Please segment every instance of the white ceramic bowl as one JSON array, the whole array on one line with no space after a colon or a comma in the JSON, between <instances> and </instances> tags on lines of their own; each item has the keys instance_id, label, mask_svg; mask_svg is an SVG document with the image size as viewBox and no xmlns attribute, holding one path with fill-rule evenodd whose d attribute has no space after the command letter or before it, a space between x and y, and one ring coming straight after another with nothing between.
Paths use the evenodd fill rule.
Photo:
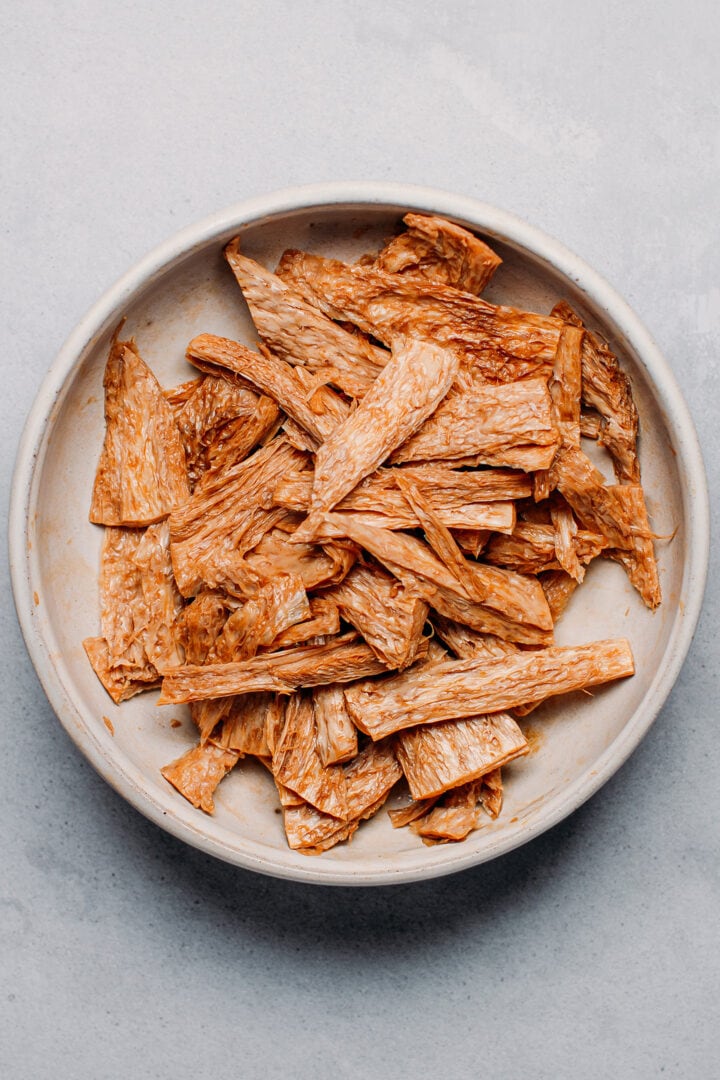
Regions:
<instances>
[{"instance_id":1,"label":"white ceramic bowl","mask_svg":"<svg viewBox=\"0 0 720 1080\"><path fill-rule=\"evenodd\" d=\"M76 328L50 369L29 418L20 447L14 481L10 533L12 576L17 610L30 654L52 705L66 730L96 769L144 815L183 840L225 860L265 873L315 883L363 885L410 881L453 872L510 851L560 821L596 791L617 770L643 737L668 695L688 649L700 610L708 557L708 505L702 460L692 424L673 374L636 316L602 278L555 241L506 213L464 197L407 185L345 183L292 189L242 203L181 232L156 249L106 293ZM156 693L141 695L115 708L89 667L80 642L98 631L98 562L101 530L87 523L91 486L104 428L102 378L110 334L123 315L143 355L166 387L193 375L184 362L185 343L203 330L252 342L256 339L241 295L220 254L225 241L240 231L245 251L271 267L287 246L347 258L372 250L395 229L408 208L440 213L484 234L506 260L486 296L543 312L564 296L615 346L632 381L641 419L641 464L651 518L657 533L675 537L657 545L664 602L654 615L644 608L618 565L597 560L557 629L561 644L626 635L635 650L637 675L588 695L572 695L549 702L530 717L534 753L505 770L507 787L503 814L461 843L426 848L408 829L393 830L384 812L363 826L351 842L312 859L287 848L271 779L259 766L246 761L219 786L213 818L194 809L161 778L159 769L195 741L184 709L155 708ZM114 737L102 719L112 720Z\"/></svg>"}]
</instances>

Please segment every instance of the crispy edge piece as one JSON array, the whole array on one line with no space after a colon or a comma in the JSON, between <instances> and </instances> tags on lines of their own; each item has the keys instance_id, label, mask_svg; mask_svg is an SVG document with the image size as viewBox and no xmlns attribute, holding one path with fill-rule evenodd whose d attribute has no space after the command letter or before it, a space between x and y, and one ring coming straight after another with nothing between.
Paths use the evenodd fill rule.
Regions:
<instances>
[{"instance_id":1,"label":"crispy edge piece","mask_svg":"<svg viewBox=\"0 0 720 1080\"><path fill-rule=\"evenodd\" d=\"M518 652L517 645L490 634L478 632L458 622L435 613L432 618L432 624L437 635L455 654L459 659L486 658L495 658Z\"/></svg>"},{"instance_id":2,"label":"crispy edge piece","mask_svg":"<svg viewBox=\"0 0 720 1080\"><path fill-rule=\"evenodd\" d=\"M557 455L554 466L557 476L557 487L572 508L580 522L587 528L604 535L612 546L631 550L634 537L650 535L645 525L634 521L627 513L626 507L616 496L617 487L607 485L602 474L579 448L564 447Z\"/></svg>"},{"instance_id":3,"label":"crispy edge piece","mask_svg":"<svg viewBox=\"0 0 720 1080\"><path fill-rule=\"evenodd\" d=\"M101 615L101 636L83 640L83 646L96 674L116 704L158 684L161 676L146 652L146 639L156 656L166 659L173 655L171 642L166 639L164 630L170 628L159 625L168 617L167 596L159 596L153 623L143 593L143 571L135 559L145 539L145 531L111 526L104 530L101 554L100 587Z\"/></svg>"},{"instance_id":4,"label":"crispy edge piece","mask_svg":"<svg viewBox=\"0 0 720 1080\"><path fill-rule=\"evenodd\" d=\"M561 332L552 372L548 385L555 424L559 431L563 445L580 447L580 409L582 385L582 353L584 329L567 323ZM537 501L547 498L556 485L556 479L551 468L536 472L534 476L534 494Z\"/></svg>"},{"instance_id":5,"label":"crispy edge piece","mask_svg":"<svg viewBox=\"0 0 720 1080\"><path fill-rule=\"evenodd\" d=\"M224 378L208 375L196 381L193 389L173 412L184 447L188 477L192 488L209 468L215 469L226 468L239 462L257 446L278 421L280 411L273 400L252 390L248 387L236 385Z\"/></svg>"},{"instance_id":6,"label":"crispy edge piece","mask_svg":"<svg viewBox=\"0 0 720 1080\"><path fill-rule=\"evenodd\" d=\"M564 536L553 525L519 522L511 536L493 536L485 548L484 557L489 564L505 567L524 574L536 574L546 570L565 569L572 564L571 553L578 564L581 572L572 574L579 582L584 574L584 566L607 548L607 542L601 534L587 530L579 530L573 533L571 527Z\"/></svg>"},{"instance_id":7,"label":"crispy edge piece","mask_svg":"<svg viewBox=\"0 0 720 1080\"><path fill-rule=\"evenodd\" d=\"M554 623L557 622L567 607L569 602L579 583L564 571L558 570L541 573L538 578L545 593Z\"/></svg>"},{"instance_id":8,"label":"crispy edge piece","mask_svg":"<svg viewBox=\"0 0 720 1080\"><path fill-rule=\"evenodd\" d=\"M410 830L420 837L425 845L432 845L438 843L459 842L467 838L470 832L479 827L481 814L478 804L482 788L482 778L462 785L448 793L426 814L410 824Z\"/></svg>"},{"instance_id":9,"label":"crispy edge piece","mask_svg":"<svg viewBox=\"0 0 720 1080\"><path fill-rule=\"evenodd\" d=\"M277 782L294 792L317 809L342 821L349 818L346 790L345 770L339 765L323 766L318 746L316 721L312 695L302 691L292 695L286 704L284 724L276 740L272 754L272 771Z\"/></svg>"},{"instance_id":10,"label":"crispy edge piece","mask_svg":"<svg viewBox=\"0 0 720 1080\"><path fill-rule=\"evenodd\" d=\"M320 596L310 598L309 602L310 612L310 617L291 626L276 637L271 644L271 650L275 651L289 647L321 636L330 637L339 633L340 629L340 617L337 605L329 598Z\"/></svg>"},{"instance_id":11,"label":"crispy edge piece","mask_svg":"<svg viewBox=\"0 0 720 1080\"><path fill-rule=\"evenodd\" d=\"M631 582L640 594L646 606L653 610L661 601L661 591L643 489L639 484L606 485L604 478L582 451L572 448L564 449L557 456L555 466L558 477L558 487L582 524L606 537L610 548L616 549L612 556L623 564ZM618 551L627 553L621 557Z\"/></svg>"},{"instance_id":12,"label":"crispy edge piece","mask_svg":"<svg viewBox=\"0 0 720 1080\"><path fill-rule=\"evenodd\" d=\"M627 572L629 580L639 593L647 607L653 610L661 603L662 597L657 564L654 553L643 490L638 484L616 485L612 490L628 518L640 527L640 533L632 538L630 549L616 548L605 552L609 557L621 563Z\"/></svg>"},{"instance_id":13,"label":"crispy edge piece","mask_svg":"<svg viewBox=\"0 0 720 1080\"><path fill-rule=\"evenodd\" d=\"M638 416L633 399L630 381L606 343L596 334L586 328L582 351L582 400L584 404L596 410L601 417L598 439L610 452L618 480L625 483L640 483L640 470L637 454ZM566 302L562 301L553 308L552 315L576 326L583 327L583 322Z\"/></svg>"},{"instance_id":14,"label":"crispy edge piece","mask_svg":"<svg viewBox=\"0 0 720 1080\"><path fill-rule=\"evenodd\" d=\"M293 574L278 574L275 578L263 584L256 594L229 616L208 657L208 663L223 663L248 659L255 655L261 647L269 647L282 632L310 617L311 613L307 595L301 579Z\"/></svg>"},{"instance_id":15,"label":"crispy edge piece","mask_svg":"<svg viewBox=\"0 0 720 1080\"><path fill-rule=\"evenodd\" d=\"M291 807L284 811L285 829L289 846L306 854L316 854L350 838L357 829L361 821L372 817L384 804L391 790L402 774L391 743L369 743L345 769L346 791L350 821L343 823L325 814L321 814L308 805Z\"/></svg>"},{"instance_id":16,"label":"crispy edge piece","mask_svg":"<svg viewBox=\"0 0 720 1080\"><path fill-rule=\"evenodd\" d=\"M438 797L416 801L412 799L407 805L388 810L388 814L393 828L401 828L426 815L438 801Z\"/></svg>"},{"instance_id":17,"label":"crispy edge piece","mask_svg":"<svg viewBox=\"0 0 720 1080\"><path fill-rule=\"evenodd\" d=\"M240 695L233 698L224 721L219 738L215 740L217 744L229 750L236 751L243 755L255 756L265 760L272 756L267 739L266 729L268 713L272 705L273 695L266 693Z\"/></svg>"},{"instance_id":18,"label":"crispy edge piece","mask_svg":"<svg viewBox=\"0 0 720 1080\"><path fill-rule=\"evenodd\" d=\"M401 274L448 285L479 296L503 261L490 247L468 230L439 216L408 213L403 219L408 230L389 241L377 256L374 266L389 273Z\"/></svg>"},{"instance_id":19,"label":"crispy edge piece","mask_svg":"<svg viewBox=\"0 0 720 1080\"><path fill-rule=\"evenodd\" d=\"M355 563L360 550L351 543L326 542L321 545L296 543L289 538L289 534L277 528L267 533L247 555L245 560L253 573L261 580L271 580L278 573L283 572L297 575L303 582L308 592L319 587L328 587L342 581Z\"/></svg>"},{"instance_id":20,"label":"crispy edge piece","mask_svg":"<svg viewBox=\"0 0 720 1080\"><path fill-rule=\"evenodd\" d=\"M449 661L373 682L357 683L345 691L348 710L357 727L376 740L408 727L506 710L525 703L631 675L634 671L632 652L626 639L597 641L583 646L553 647L535 652L525 652L485 661L471 660Z\"/></svg>"},{"instance_id":21,"label":"crispy edge piece","mask_svg":"<svg viewBox=\"0 0 720 1080\"><path fill-rule=\"evenodd\" d=\"M235 765L242 755L211 742L207 742L192 748L179 758L160 770L164 778L195 807L210 815L214 813L213 795L219 783Z\"/></svg>"},{"instance_id":22,"label":"crispy edge piece","mask_svg":"<svg viewBox=\"0 0 720 1080\"><path fill-rule=\"evenodd\" d=\"M504 793L503 786L502 769L498 767L483 775L480 796L481 803L485 811L493 820L499 816L502 806Z\"/></svg>"},{"instance_id":23,"label":"crispy edge piece","mask_svg":"<svg viewBox=\"0 0 720 1080\"><path fill-rule=\"evenodd\" d=\"M235 605L233 598L215 591L207 591L198 594L192 601L183 607L176 618L174 626L175 637L184 651L186 663L204 664L230 613L230 605Z\"/></svg>"},{"instance_id":24,"label":"crispy edge piece","mask_svg":"<svg viewBox=\"0 0 720 1080\"><path fill-rule=\"evenodd\" d=\"M170 542L170 528L166 520L146 529L136 549L134 561L140 573L140 584L146 612L146 623L142 631L142 641L147 657L160 674L180 664L184 661L184 652L175 634L175 622L183 606L181 597L174 580L169 548Z\"/></svg>"},{"instance_id":25,"label":"crispy edge piece","mask_svg":"<svg viewBox=\"0 0 720 1080\"><path fill-rule=\"evenodd\" d=\"M172 410L155 377L139 355L134 341L119 341L116 336L112 342L104 376L106 433L94 483L90 513L90 522L112 526L141 527L160 521L188 498L190 493L185 464L185 455Z\"/></svg>"},{"instance_id":26,"label":"crispy edge piece","mask_svg":"<svg viewBox=\"0 0 720 1080\"><path fill-rule=\"evenodd\" d=\"M264 493L275 485L287 469L301 466L306 456L294 449L283 438L276 438L241 463L218 475L206 475L189 500L170 516L172 564L176 581L183 595L192 596L204 586L214 588L218 586L247 595L256 592L259 585L258 577L244 557L287 513L281 509L265 510L262 505Z\"/></svg>"}]
</instances>

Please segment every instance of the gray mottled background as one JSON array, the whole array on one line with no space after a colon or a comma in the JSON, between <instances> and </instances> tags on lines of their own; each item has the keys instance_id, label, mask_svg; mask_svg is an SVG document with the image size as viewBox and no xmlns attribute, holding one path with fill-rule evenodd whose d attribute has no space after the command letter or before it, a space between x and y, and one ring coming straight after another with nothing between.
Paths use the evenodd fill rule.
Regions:
<instances>
[{"instance_id":1,"label":"gray mottled background","mask_svg":"<svg viewBox=\"0 0 720 1080\"><path fill-rule=\"evenodd\" d=\"M639 750L606 787L569 820L522 850L462 875L414 886L362 891L301 887L237 871L183 847L128 808L82 759L56 722L26 656L5 581L2 611L3 718L0 727L0 1075L4 1080L145 1077L528 1077L533 1079L719 1076L718 1034L718 577L714 553L705 613L675 692ZM651 328L679 378L699 431L713 496L718 488L720 285L719 16L707 2L410 2L128 3L31 1L2 7L2 381L0 430L4 510L18 435L42 377L70 328L120 273L175 229L244 197L291 184L341 178L406 180L455 190L507 208L556 236L609 278Z\"/></svg>"}]
</instances>

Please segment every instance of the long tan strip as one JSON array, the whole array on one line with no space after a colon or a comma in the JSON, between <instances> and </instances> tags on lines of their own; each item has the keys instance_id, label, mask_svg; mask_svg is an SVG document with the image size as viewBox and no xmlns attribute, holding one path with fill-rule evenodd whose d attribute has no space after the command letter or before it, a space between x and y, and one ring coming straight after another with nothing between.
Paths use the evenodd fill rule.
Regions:
<instances>
[{"instance_id":1,"label":"long tan strip","mask_svg":"<svg viewBox=\"0 0 720 1080\"><path fill-rule=\"evenodd\" d=\"M366 476L373 471L399 446L414 433L434 410L450 388L458 369L458 360L449 350L408 337L397 337L393 342L392 356L358 406L339 427L332 432L317 452L310 511L315 514L331 509Z\"/></svg>"},{"instance_id":2,"label":"long tan strip","mask_svg":"<svg viewBox=\"0 0 720 1080\"><path fill-rule=\"evenodd\" d=\"M634 663L629 643L623 639L594 642L583 646L558 647L486 661L471 660L445 662L372 683L364 682L346 689L346 700L350 714L357 726L375 740L408 727L449 719L503 711L517 705L634 674Z\"/></svg>"},{"instance_id":3,"label":"long tan strip","mask_svg":"<svg viewBox=\"0 0 720 1080\"><path fill-rule=\"evenodd\" d=\"M327 644L301 647L280 652L263 654L242 662L198 666L188 665L175 669L164 681L158 704L176 704L257 691L275 691L281 693L289 693L302 686L308 687L336 682L345 682L378 674L387 671L387 667L378 660L369 646L356 640L356 635L352 634Z\"/></svg>"},{"instance_id":4,"label":"long tan strip","mask_svg":"<svg viewBox=\"0 0 720 1080\"><path fill-rule=\"evenodd\" d=\"M467 572L472 578L472 596L431 550L419 539L404 533L364 526L353 520L351 514L335 514L325 515L324 527L338 535L348 536L372 554L394 574L399 566L430 584L478 604L478 596L483 595L483 604L491 609L520 623L535 626L544 630L552 630L552 620L542 589L535 579L495 567L466 561Z\"/></svg>"},{"instance_id":5,"label":"long tan strip","mask_svg":"<svg viewBox=\"0 0 720 1080\"><path fill-rule=\"evenodd\" d=\"M242 291L259 334L274 353L289 363L306 366L311 369L327 366L336 368L335 385L355 398L365 393L389 358L386 351L370 344L365 337L348 332L309 304L292 288L256 262L240 253L239 239L235 238L225 248L225 255Z\"/></svg>"}]
</instances>

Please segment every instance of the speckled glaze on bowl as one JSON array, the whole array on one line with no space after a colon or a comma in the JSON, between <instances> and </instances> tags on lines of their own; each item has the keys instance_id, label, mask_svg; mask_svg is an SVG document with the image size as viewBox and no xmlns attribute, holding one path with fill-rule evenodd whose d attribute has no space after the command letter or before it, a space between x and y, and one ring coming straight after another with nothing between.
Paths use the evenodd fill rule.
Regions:
<instances>
[{"instance_id":1,"label":"speckled glaze on bowl","mask_svg":"<svg viewBox=\"0 0 720 1080\"><path fill-rule=\"evenodd\" d=\"M28 419L16 462L10 522L11 569L16 606L28 649L50 702L70 736L101 775L136 808L161 827L210 854L258 872L319 884L368 885L407 882L457 871L495 857L526 842L566 817L610 778L642 739L667 697L688 650L702 603L709 549L708 505L703 463L690 417L671 371L637 317L605 281L558 243L511 215L474 200L431 189L397 184L342 183L290 189L239 204L175 235L124 276L87 314L54 361ZM166 387L194 375L184 362L185 344L204 330L253 343L255 336L243 299L220 254L225 241L241 232L244 251L271 267L286 247L298 247L347 259L376 248L409 209L440 213L483 234L506 260L486 297L543 312L562 296L611 341L632 381L641 419L641 462L651 519L657 534L674 537L657 545L664 602L654 615L644 608L617 564L597 560L557 629L560 644L626 635L636 655L637 675L588 695L570 695L545 704L529 717L533 754L505 769L506 793L503 813L460 844L426 847L407 830L393 830L384 811L362 827L351 842L313 859L287 849L271 777L251 761L244 761L219 787L212 819L195 810L160 777L159 767L180 755L194 740L185 708L156 708L157 693L141 695L117 708L106 695L86 660L80 641L98 632L98 566L101 530L87 523L90 491L104 431L102 377L111 332L123 315L146 360Z\"/></svg>"}]
</instances>

